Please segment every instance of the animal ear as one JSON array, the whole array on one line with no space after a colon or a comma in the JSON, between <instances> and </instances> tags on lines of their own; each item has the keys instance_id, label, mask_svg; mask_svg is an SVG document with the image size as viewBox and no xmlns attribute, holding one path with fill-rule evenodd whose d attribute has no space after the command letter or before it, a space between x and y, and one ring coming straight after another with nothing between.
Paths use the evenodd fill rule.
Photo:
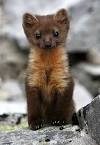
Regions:
<instances>
[{"instance_id":1,"label":"animal ear","mask_svg":"<svg viewBox=\"0 0 100 145\"><path fill-rule=\"evenodd\" d=\"M54 18L58 23L63 24L68 24L69 22L68 14L67 13L66 9L61 9L55 14Z\"/></svg>"},{"instance_id":2,"label":"animal ear","mask_svg":"<svg viewBox=\"0 0 100 145\"><path fill-rule=\"evenodd\" d=\"M23 25L28 26L30 26L34 24L39 22L39 20L35 17L37 16L32 16L31 14L27 13L26 12L23 16Z\"/></svg>"}]
</instances>

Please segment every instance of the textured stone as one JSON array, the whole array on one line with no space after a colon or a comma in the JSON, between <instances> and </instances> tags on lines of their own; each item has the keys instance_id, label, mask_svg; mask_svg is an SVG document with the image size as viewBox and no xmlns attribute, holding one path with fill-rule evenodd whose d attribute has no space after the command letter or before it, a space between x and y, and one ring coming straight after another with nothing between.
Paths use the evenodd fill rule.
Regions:
<instances>
[{"instance_id":1,"label":"textured stone","mask_svg":"<svg viewBox=\"0 0 100 145\"><path fill-rule=\"evenodd\" d=\"M80 82L75 81L75 84L73 96L74 101L76 110L77 111L88 104L91 103L93 97L90 93L84 86L79 83Z\"/></svg>"},{"instance_id":2,"label":"textured stone","mask_svg":"<svg viewBox=\"0 0 100 145\"><path fill-rule=\"evenodd\" d=\"M80 69L81 69L91 76L95 78L98 77L100 77L100 65L91 64L87 63L81 63L81 65L79 65Z\"/></svg>"},{"instance_id":3,"label":"textured stone","mask_svg":"<svg viewBox=\"0 0 100 145\"><path fill-rule=\"evenodd\" d=\"M97 96L100 92L100 76L98 75L99 74L99 66L97 66L91 67L94 65L88 65L88 63L86 64L86 68L84 64L80 62L80 63L73 67L72 69L72 73L74 78L79 81L79 83L89 91L93 98ZM92 68L93 72L90 71L88 66L92 66L89 68ZM98 71L98 73L97 75L97 71ZM88 72L87 70L88 67ZM97 70L96 69L94 68L97 68Z\"/></svg>"},{"instance_id":4,"label":"textured stone","mask_svg":"<svg viewBox=\"0 0 100 145\"><path fill-rule=\"evenodd\" d=\"M59 127L47 127L43 129L37 131L33 131L26 129L15 131L7 133L0 132L0 145L8 144L13 145L44 145L67 145L65 144L72 145L96 145L95 141L91 139L88 135L83 132L81 132L75 131L77 127L75 125L74 127L70 126L64 126L64 129L62 130L59 129Z\"/></svg>"},{"instance_id":5,"label":"textured stone","mask_svg":"<svg viewBox=\"0 0 100 145\"><path fill-rule=\"evenodd\" d=\"M70 39L69 46L70 50L85 51L87 51L89 49L91 50L92 48L96 49L100 49L100 37L99 33L100 29L100 1L98 0L83 0L78 4L74 6L69 9L69 12L71 16L71 28Z\"/></svg>"},{"instance_id":6,"label":"textured stone","mask_svg":"<svg viewBox=\"0 0 100 145\"><path fill-rule=\"evenodd\" d=\"M41 129L36 131L32 131L27 128L27 127L28 126L23 123L26 122L26 115L24 114L9 115L5 114L0 116L0 125L1 129L0 136L0 145L6 144L17 145L22 145L20 144L27 145L39 145L43 144L43 145L47 144L54 145L62 145L66 144L71 145L100 145L100 96L97 96L92 102L86 106L80 109L77 114L78 119L79 123L79 127L74 125L75 126L70 125L62 126L58 127L45 125L45 127ZM2 126L7 126L8 130L7 131L2 128ZM13 126L15 130L14 131L10 131L13 130L12 128ZM24 117L24 122L22 121L23 119ZM19 124L22 124L20 127ZM24 128L22 127L23 125L24 127ZM8 123L8 127L7 125Z\"/></svg>"},{"instance_id":7,"label":"textured stone","mask_svg":"<svg viewBox=\"0 0 100 145\"><path fill-rule=\"evenodd\" d=\"M85 107L84 107L79 111L77 116L78 116L79 123L81 128L85 130L87 133L91 135L93 139L95 139L98 144L100 145L100 95L94 99L90 104Z\"/></svg>"}]
</instances>

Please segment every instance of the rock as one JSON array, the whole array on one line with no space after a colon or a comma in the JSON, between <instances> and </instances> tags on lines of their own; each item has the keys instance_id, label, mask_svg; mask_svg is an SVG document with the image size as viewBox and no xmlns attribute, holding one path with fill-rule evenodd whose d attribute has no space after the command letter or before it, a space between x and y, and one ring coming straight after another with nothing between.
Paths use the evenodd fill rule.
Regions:
<instances>
[{"instance_id":1,"label":"rock","mask_svg":"<svg viewBox=\"0 0 100 145\"><path fill-rule=\"evenodd\" d=\"M85 130L89 135L91 135L94 140L97 140L95 141L99 144L97 145L100 145L100 95L94 99L90 104L86 106L81 109L80 110L77 115L78 117L79 123L81 128Z\"/></svg>"},{"instance_id":2,"label":"rock","mask_svg":"<svg viewBox=\"0 0 100 145\"><path fill-rule=\"evenodd\" d=\"M3 81L1 86L0 89L0 100L4 100L8 101L6 100L11 101L23 101L25 99L24 95L25 95L21 87L21 83L20 85L19 82L17 80L9 79L10 80Z\"/></svg>"},{"instance_id":3,"label":"rock","mask_svg":"<svg viewBox=\"0 0 100 145\"><path fill-rule=\"evenodd\" d=\"M8 113L10 114L6 113L2 113L1 115L0 113L0 128L1 130L1 126L7 126L8 124L9 127L17 125L21 125L21 127L24 119L24 122L27 122L27 118L25 117L28 116L24 113L10 113L12 114ZM27 124L26 128L28 126ZM2 127L2 129L3 129L3 128Z\"/></svg>"},{"instance_id":4,"label":"rock","mask_svg":"<svg viewBox=\"0 0 100 145\"><path fill-rule=\"evenodd\" d=\"M84 137L71 141L73 142L68 145L96 145L96 142L93 141L93 139L90 139L92 138L87 135L84 136Z\"/></svg>"},{"instance_id":5,"label":"rock","mask_svg":"<svg viewBox=\"0 0 100 145\"><path fill-rule=\"evenodd\" d=\"M69 63L71 67L72 65L72 67L76 65L81 62L84 62L89 61L88 57L89 59L87 51L80 51L74 50L72 51L68 51Z\"/></svg>"},{"instance_id":6,"label":"rock","mask_svg":"<svg viewBox=\"0 0 100 145\"><path fill-rule=\"evenodd\" d=\"M100 92L100 65L98 65L87 63L79 63L79 64L72 68L73 76L77 79L78 79L81 84L87 88L90 93L94 96L97 96Z\"/></svg>"},{"instance_id":7,"label":"rock","mask_svg":"<svg viewBox=\"0 0 100 145\"><path fill-rule=\"evenodd\" d=\"M81 3L76 4L78 5L72 6L69 10L69 12L71 16L71 26L70 39L68 47L73 51L73 50L80 51L87 51L87 50L92 48L100 50L100 37L99 33L100 27L99 22L100 24L100 14L99 16L100 10L100 1L98 0L84 0L79 2Z\"/></svg>"},{"instance_id":8,"label":"rock","mask_svg":"<svg viewBox=\"0 0 100 145\"><path fill-rule=\"evenodd\" d=\"M59 129L59 127L47 127L43 129L37 131L33 131L26 129L22 129L15 131L7 133L3 132L0 132L0 141L1 145L5 144L22 145L20 144L26 145L30 145L28 144L35 145L47 144L54 145L62 145L66 144L71 145L78 145L76 144L85 145L96 145L95 141L88 136L85 132L79 132L75 131L76 127L68 126L64 126L64 129L62 130Z\"/></svg>"},{"instance_id":9,"label":"rock","mask_svg":"<svg viewBox=\"0 0 100 145\"><path fill-rule=\"evenodd\" d=\"M13 102L8 101L10 102L6 101L0 101L0 114L7 113L26 113L26 102L25 101L21 102L17 101L16 102L12 101Z\"/></svg>"},{"instance_id":10,"label":"rock","mask_svg":"<svg viewBox=\"0 0 100 145\"><path fill-rule=\"evenodd\" d=\"M81 63L81 65L79 65L80 69L84 70L84 71L93 77L98 77L99 79L100 75L100 65L91 64L87 63Z\"/></svg>"},{"instance_id":11,"label":"rock","mask_svg":"<svg viewBox=\"0 0 100 145\"><path fill-rule=\"evenodd\" d=\"M0 77L5 80L6 79L10 78L14 79L19 77L22 72L23 74L23 70L24 71L26 67L27 55L20 51L14 43L13 41L3 36L4 37L0 38Z\"/></svg>"},{"instance_id":12,"label":"rock","mask_svg":"<svg viewBox=\"0 0 100 145\"><path fill-rule=\"evenodd\" d=\"M73 97L75 104L76 111L77 111L88 104L91 103L93 97L90 93L84 86L79 83L80 82L75 81L75 85Z\"/></svg>"},{"instance_id":13,"label":"rock","mask_svg":"<svg viewBox=\"0 0 100 145\"><path fill-rule=\"evenodd\" d=\"M9 39L4 36L3 35L0 39L0 101L1 99L10 100L23 100L25 98L24 87L25 73L26 67L27 55L19 50L15 44Z\"/></svg>"},{"instance_id":14,"label":"rock","mask_svg":"<svg viewBox=\"0 0 100 145\"><path fill-rule=\"evenodd\" d=\"M99 49L97 49L93 48L95 49L90 49L87 56L88 60L88 62L93 64L100 65L100 53Z\"/></svg>"},{"instance_id":15,"label":"rock","mask_svg":"<svg viewBox=\"0 0 100 145\"><path fill-rule=\"evenodd\" d=\"M5 21L3 18L3 0L0 0L0 38L3 34L4 32L3 29L4 31L3 27L4 29L3 25Z\"/></svg>"},{"instance_id":16,"label":"rock","mask_svg":"<svg viewBox=\"0 0 100 145\"><path fill-rule=\"evenodd\" d=\"M48 144L55 145L62 145L66 144L71 145L100 145L100 110L99 112L100 106L100 96L97 96L92 102L86 106L80 109L77 113L78 120L79 122L79 126L75 126L69 125L61 126L55 127L57 126L49 126L47 125L41 129L36 131L32 131L28 129L26 124L25 123L27 118L26 118L26 114L6 114L0 115L0 143L1 145L5 144L22 145L20 144L27 145L31 144L34 145ZM25 122L22 121L22 117L23 118L26 120L24 120ZM20 125L19 127L19 124L22 124L22 126ZM13 126L13 131L12 129Z\"/></svg>"},{"instance_id":17,"label":"rock","mask_svg":"<svg viewBox=\"0 0 100 145\"><path fill-rule=\"evenodd\" d=\"M96 97L99 93L100 89L99 91L100 85L100 80L98 76L94 76L89 74L92 72L88 73L87 74L87 70L86 72L83 67L82 67L84 63L82 63L80 63L72 67L72 73L74 78L79 81L79 83L85 87L90 93L91 95L92 93L92 96ZM86 66L88 66L88 63L86 63L85 62ZM95 68L97 66L93 67ZM93 69L95 71L96 73L95 69ZM85 65L83 66L85 67Z\"/></svg>"}]
</instances>

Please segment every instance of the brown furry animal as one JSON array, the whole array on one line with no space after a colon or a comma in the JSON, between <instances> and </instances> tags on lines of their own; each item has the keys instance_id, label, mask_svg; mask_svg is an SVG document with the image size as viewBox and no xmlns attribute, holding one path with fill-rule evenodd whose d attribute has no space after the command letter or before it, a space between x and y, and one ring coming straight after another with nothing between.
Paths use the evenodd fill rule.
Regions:
<instances>
[{"instance_id":1,"label":"brown furry animal","mask_svg":"<svg viewBox=\"0 0 100 145\"><path fill-rule=\"evenodd\" d=\"M75 110L72 96L73 94L73 87L74 85L70 70L69 69L68 58L65 51L65 43L69 28L69 21L66 10L62 9L57 12L57 13L53 15L41 16L35 15L37 16L32 16L32 15L28 13L24 14L23 19L23 27L26 35L32 47L31 48L30 52L27 72L26 83L27 102L28 110L28 122L31 129L35 130L41 128L43 124L43 120L54 125L60 125L68 123L71 123L72 118L72 114L73 114Z\"/></svg>"}]
</instances>

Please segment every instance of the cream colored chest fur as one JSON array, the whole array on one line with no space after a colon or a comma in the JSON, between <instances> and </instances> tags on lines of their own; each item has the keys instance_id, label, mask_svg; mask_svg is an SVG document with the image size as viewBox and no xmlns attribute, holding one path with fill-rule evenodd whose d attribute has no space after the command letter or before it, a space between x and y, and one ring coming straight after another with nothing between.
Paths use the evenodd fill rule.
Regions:
<instances>
[{"instance_id":1,"label":"cream colored chest fur","mask_svg":"<svg viewBox=\"0 0 100 145\"><path fill-rule=\"evenodd\" d=\"M56 88L60 90L58 91L62 91L68 84L70 80L69 78L70 78L69 70L68 65L68 61L64 51L61 50L63 49L58 48L60 49L54 50L51 52L46 52L42 50L38 52L33 50L32 51L29 60L29 64L27 73L29 74L27 75L28 85L29 85L33 87L38 87L43 91L45 95L49 95L52 89Z\"/></svg>"}]
</instances>

